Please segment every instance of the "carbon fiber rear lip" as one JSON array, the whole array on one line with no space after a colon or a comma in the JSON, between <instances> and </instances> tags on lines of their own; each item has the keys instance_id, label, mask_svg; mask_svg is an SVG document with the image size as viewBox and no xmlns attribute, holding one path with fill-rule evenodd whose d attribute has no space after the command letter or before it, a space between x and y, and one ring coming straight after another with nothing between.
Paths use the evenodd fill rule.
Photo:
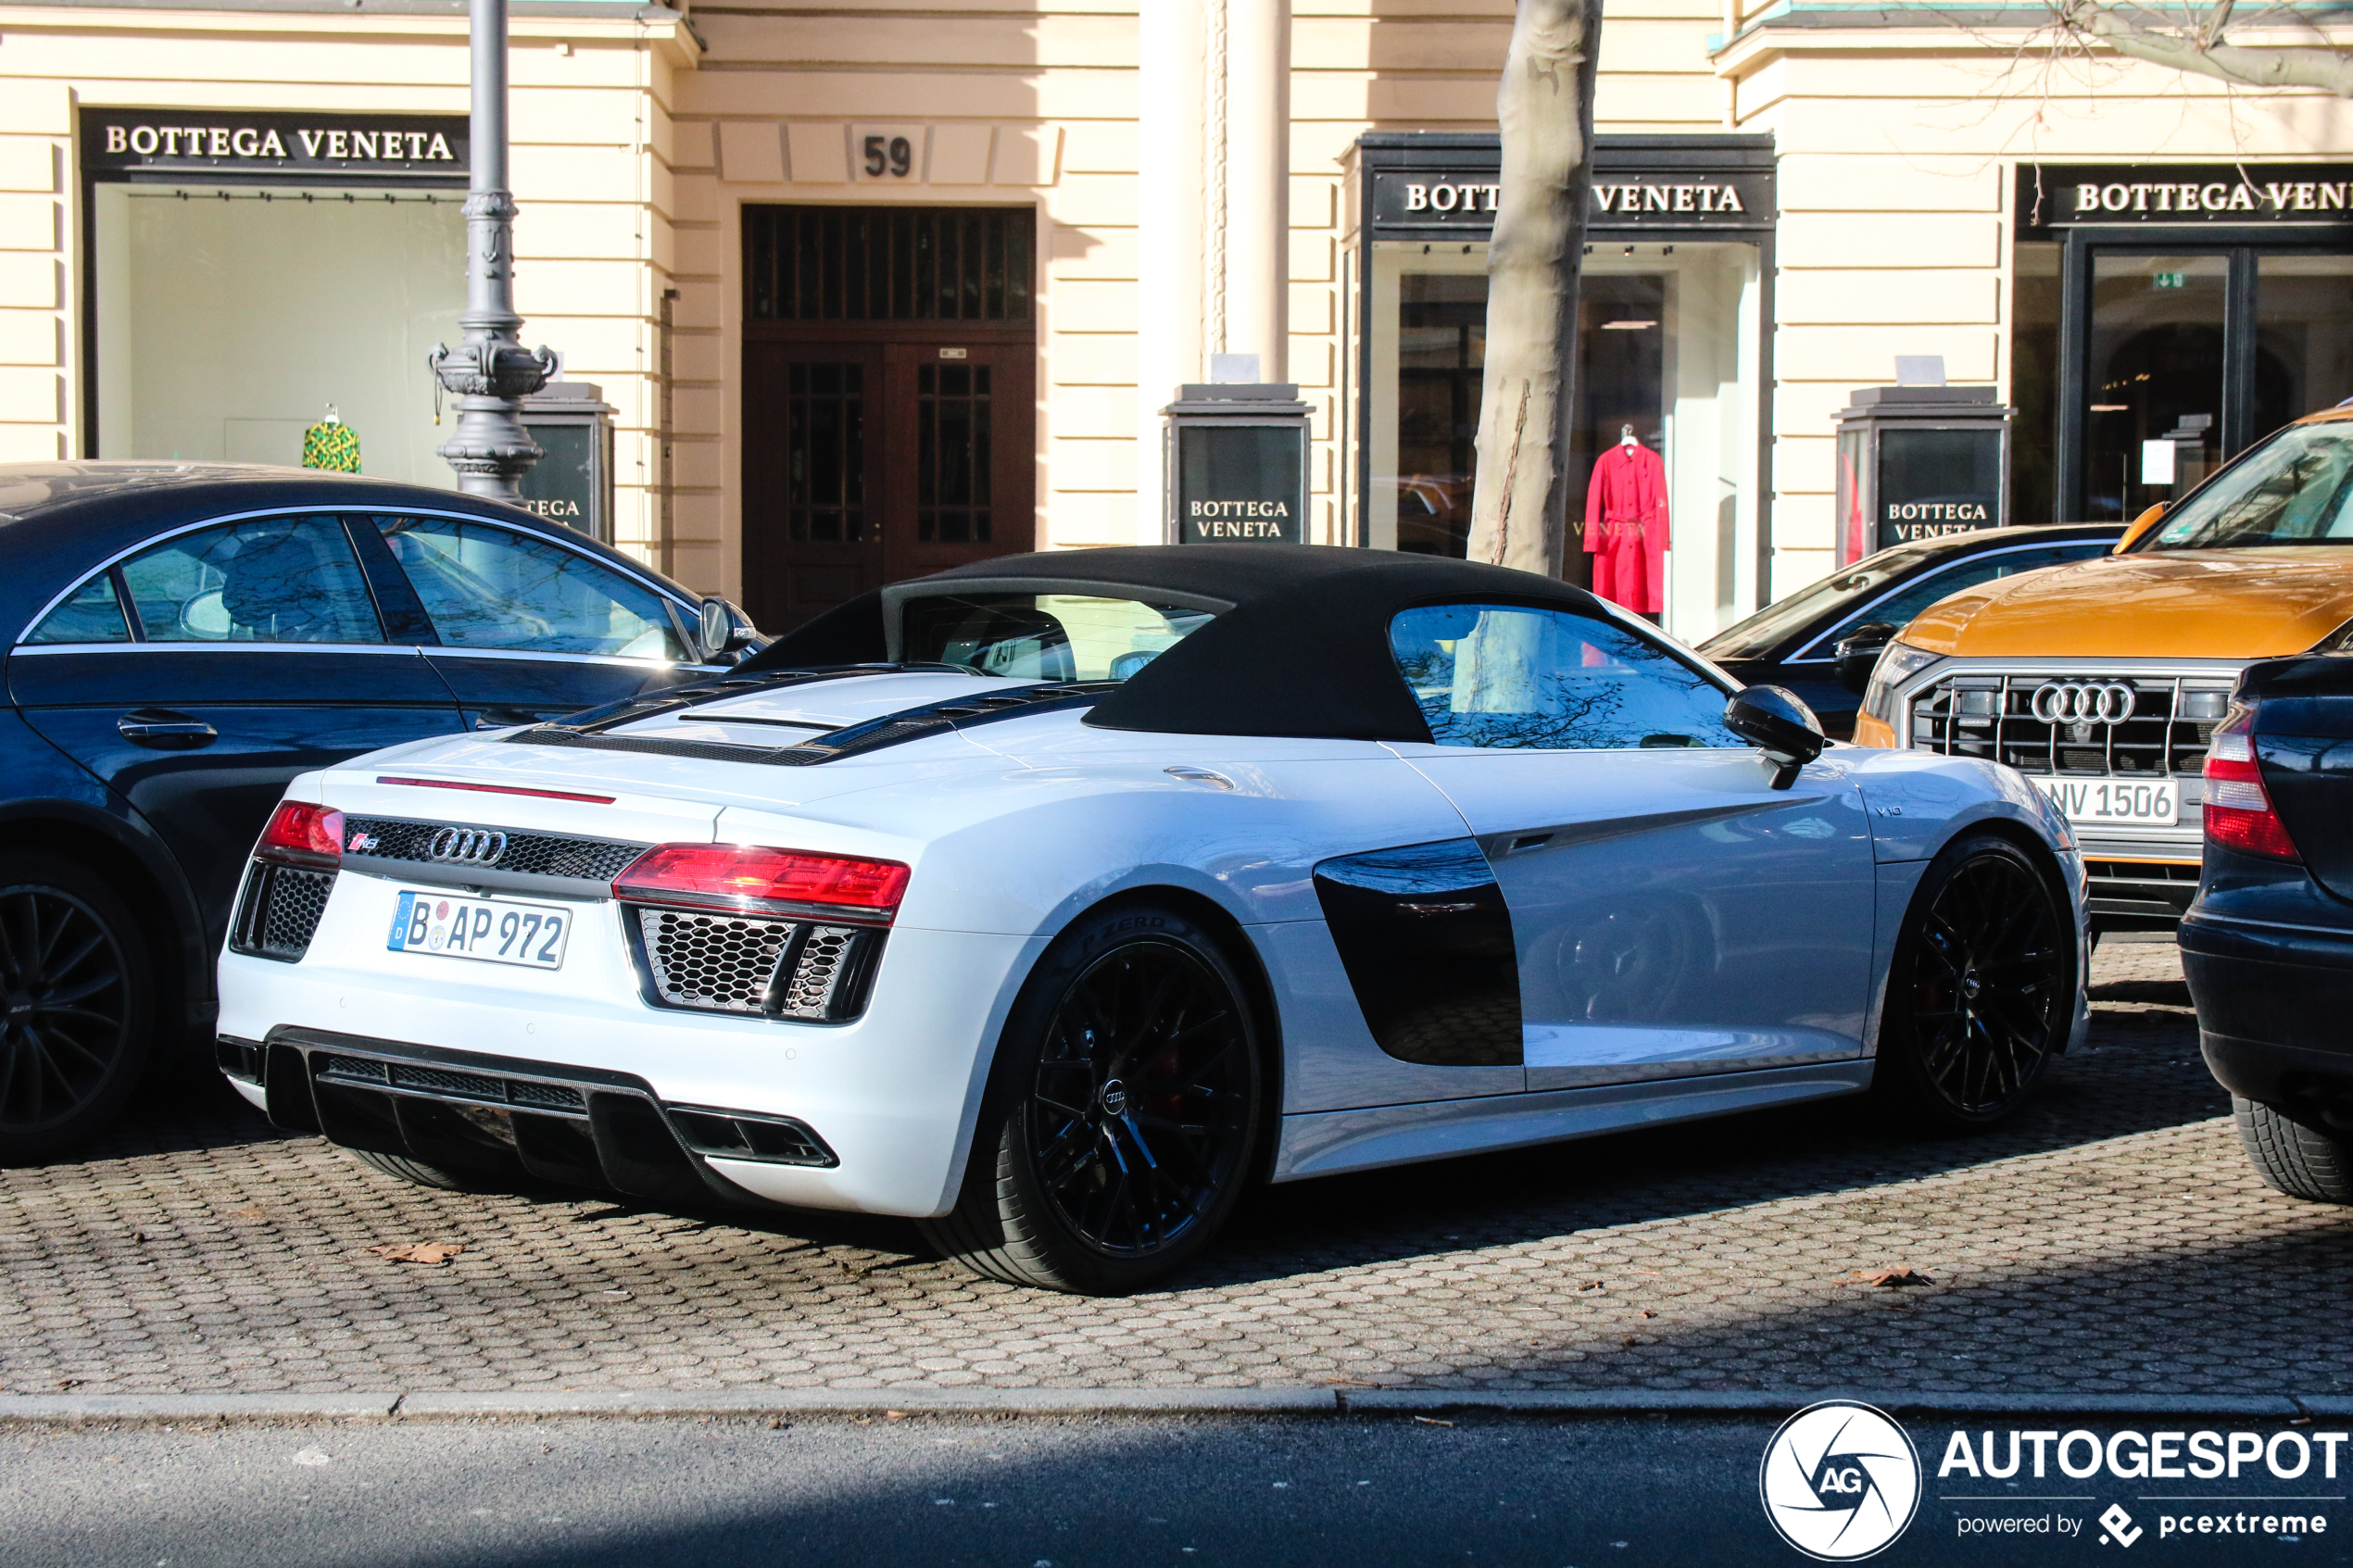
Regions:
<instances>
[{"instance_id":1,"label":"carbon fiber rear lip","mask_svg":"<svg viewBox=\"0 0 2353 1568\"><path fill-rule=\"evenodd\" d=\"M632 1074L283 1025L271 1030L263 1043L263 1085L270 1119L279 1126L325 1136L338 1145L512 1180L522 1176L670 1204L778 1208L720 1174L685 1136L648 1083ZM576 1110L460 1090L401 1084L365 1082L336 1073L321 1058L429 1069L570 1090L582 1101ZM709 1113L792 1123L826 1158L821 1161L790 1161L798 1168L821 1170L839 1162L812 1129L792 1118L712 1110Z\"/></svg>"}]
</instances>

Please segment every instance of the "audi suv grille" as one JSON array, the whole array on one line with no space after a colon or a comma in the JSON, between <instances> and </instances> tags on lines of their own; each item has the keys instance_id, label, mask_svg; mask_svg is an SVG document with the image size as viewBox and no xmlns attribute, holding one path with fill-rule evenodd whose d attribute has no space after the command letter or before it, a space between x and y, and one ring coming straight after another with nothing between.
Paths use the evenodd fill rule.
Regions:
<instances>
[{"instance_id":1,"label":"audi suv grille","mask_svg":"<svg viewBox=\"0 0 2353 1568\"><path fill-rule=\"evenodd\" d=\"M609 882L645 851L646 845L394 819L351 818L346 821L345 852L384 859L427 863L450 862L452 850L468 850L463 862L509 873ZM494 845L503 838L503 847L487 855L484 839ZM444 853L435 854L437 836Z\"/></svg>"},{"instance_id":2,"label":"audi suv grille","mask_svg":"<svg viewBox=\"0 0 2353 1568\"><path fill-rule=\"evenodd\" d=\"M1955 672L1932 683L1911 697L1910 744L1915 749L2000 761L2027 773L2130 777L2196 777L2202 770L2210 734L2224 717L2231 683L2171 676L2005 674Z\"/></svg>"}]
</instances>

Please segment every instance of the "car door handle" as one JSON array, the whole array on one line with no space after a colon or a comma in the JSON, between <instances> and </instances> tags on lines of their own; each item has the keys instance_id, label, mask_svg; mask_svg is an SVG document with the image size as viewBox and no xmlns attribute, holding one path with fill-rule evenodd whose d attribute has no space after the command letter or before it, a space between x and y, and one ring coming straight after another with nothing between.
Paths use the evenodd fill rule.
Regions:
<instances>
[{"instance_id":1,"label":"car door handle","mask_svg":"<svg viewBox=\"0 0 2353 1568\"><path fill-rule=\"evenodd\" d=\"M185 750L204 747L218 738L218 731L209 724L171 710L157 709L143 709L127 713L118 720L117 730L132 743L155 749Z\"/></svg>"}]
</instances>

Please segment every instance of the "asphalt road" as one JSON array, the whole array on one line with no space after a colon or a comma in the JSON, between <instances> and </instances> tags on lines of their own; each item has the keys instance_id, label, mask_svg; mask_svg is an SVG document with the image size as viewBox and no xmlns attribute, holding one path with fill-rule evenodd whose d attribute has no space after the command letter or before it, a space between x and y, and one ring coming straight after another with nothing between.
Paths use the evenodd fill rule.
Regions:
<instances>
[{"instance_id":1,"label":"asphalt road","mask_svg":"<svg viewBox=\"0 0 2353 1568\"><path fill-rule=\"evenodd\" d=\"M1535 1568L1802 1563L1770 1531L1758 1499L1758 1462L1778 1424L1770 1420L1662 1418L1538 1419L1103 1419L919 1417L824 1422L711 1421L245 1426L201 1430L22 1428L0 1432L0 1562L47 1568L201 1568L205 1565L753 1565L970 1564L1006 1568L1249 1565L1524 1564ZM2353 1560L2353 1519L2340 1481L1973 1483L1933 1476L1951 1427L1919 1421L1909 1431L1929 1470L1912 1524L1875 1562L2015 1564L2125 1561L2317 1565ZM2167 1507L2222 1514L2266 1507L2326 1512L2334 1529L2300 1538L2160 1536L2156 1514ZM1962 1536L1961 1519L2049 1520L2050 1534ZM2103 1541L2097 1515L2115 1501L2137 1516L2130 1551ZM2185 1424L2277 1433L2280 1422L2191 1421ZM2155 1490L2233 1500L2158 1504L2142 1499Z\"/></svg>"}]
</instances>

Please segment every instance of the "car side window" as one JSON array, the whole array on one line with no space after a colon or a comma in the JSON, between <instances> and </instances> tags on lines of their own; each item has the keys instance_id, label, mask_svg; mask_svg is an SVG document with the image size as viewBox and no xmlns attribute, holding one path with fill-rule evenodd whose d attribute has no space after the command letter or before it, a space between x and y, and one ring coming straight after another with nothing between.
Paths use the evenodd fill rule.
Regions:
<instances>
[{"instance_id":1,"label":"car side window","mask_svg":"<svg viewBox=\"0 0 2353 1568\"><path fill-rule=\"evenodd\" d=\"M374 643L383 637L378 617L342 524L333 517L280 517L246 521L184 533L123 561L119 569L145 641L151 643Z\"/></svg>"},{"instance_id":2,"label":"car side window","mask_svg":"<svg viewBox=\"0 0 2353 1568\"><path fill-rule=\"evenodd\" d=\"M118 597L111 571L102 571L88 580L45 615L26 639L27 644L68 644L124 643L130 641L130 632Z\"/></svg>"},{"instance_id":3,"label":"car side window","mask_svg":"<svg viewBox=\"0 0 2353 1568\"><path fill-rule=\"evenodd\" d=\"M2114 543L2108 540L2090 540L2062 545L1995 553L1969 558L1906 583L1889 597L1855 613L1807 648L1807 657L1829 658L1831 645L1857 625L1881 621L1901 628L1936 602L1982 583L2110 553Z\"/></svg>"},{"instance_id":4,"label":"car side window","mask_svg":"<svg viewBox=\"0 0 2353 1568\"><path fill-rule=\"evenodd\" d=\"M661 596L577 552L496 525L437 518L381 517L376 525L419 596L444 646L595 655L677 662L688 658Z\"/></svg>"},{"instance_id":5,"label":"car side window","mask_svg":"<svg viewBox=\"0 0 2353 1568\"><path fill-rule=\"evenodd\" d=\"M1552 609L1481 604L1453 604L1416 608L1396 615L1390 627L1392 655L1440 746L1562 750L1746 746L1721 721L1729 694L1704 672L1633 632L1608 621Z\"/></svg>"}]
</instances>

